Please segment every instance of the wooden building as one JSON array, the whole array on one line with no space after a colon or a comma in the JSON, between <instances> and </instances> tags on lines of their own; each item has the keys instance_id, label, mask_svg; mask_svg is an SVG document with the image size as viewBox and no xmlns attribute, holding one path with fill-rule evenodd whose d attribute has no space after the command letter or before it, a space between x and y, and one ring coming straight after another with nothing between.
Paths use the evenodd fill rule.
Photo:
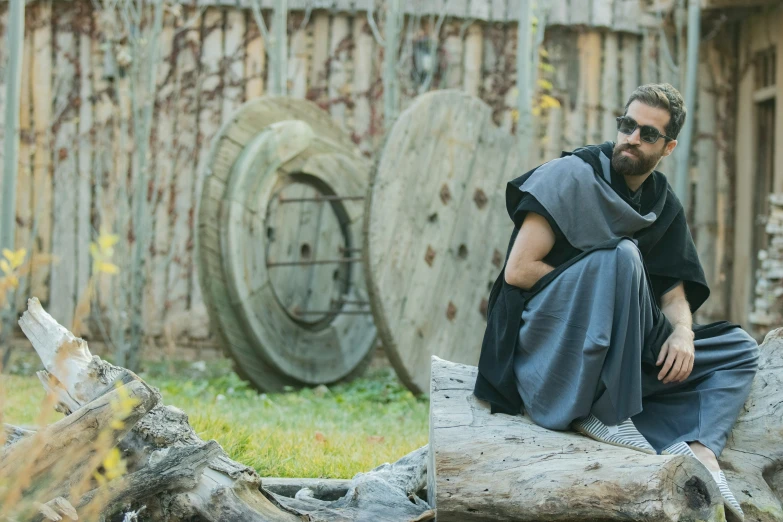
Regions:
<instances>
[{"instance_id":1,"label":"wooden building","mask_svg":"<svg viewBox=\"0 0 783 522\"><path fill-rule=\"evenodd\" d=\"M16 245L38 254L51 253L59 259L36 269L21 294L38 296L57 320L68 326L92 272L89 244L102 228L120 235L115 255L120 274L98 276L99 304L107 309L117 304L128 281L128 253L134 238L131 226L136 138L131 70L150 56L135 56L122 18L87 1L37 0L27 4L20 113L21 139L17 188ZM492 108L496 124L513 132L516 120L516 1L501 0L288 0L285 85L288 95L313 100L330 113L366 156L373 156L391 119L383 92L390 78L382 71L387 42L386 6L390 1L401 8L395 81L399 89L398 112L425 90L456 88L480 97ZM243 102L269 93L270 43L261 37L249 0L167 4L159 40L154 109L148 160L151 177L145 192L152 216L145 297L146 335L159 336L167 330L196 339L208 338L206 314L193 263L193 222L210 141L222 124ZM783 154L773 154L783 143L783 104L774 101L783 91L783 40L777 37L783 18L779 2L721 2L703 1L705 9L691 175L690 220L714 293L701 318L746 319L752 297L754 251L765 244L755 216L764 213L764 195L771 189L783 191ZM631 91L640 83L666 81L681 87L685 68L685 14L676 1L596 0L588 2L557 0L538 16L540 55L536 100L535 139L528 164L544 163L564 150L616 137L615 120ZM259 3L267 24L272 23L273 0ZM0 34L6 35L7 2L0 4ZM673 184L674 163L662 166ZM5 46L0 46L0 65L5 63ZM0 74L0 92L4 91L5 74Z\"/></svg>"}]
</instances>

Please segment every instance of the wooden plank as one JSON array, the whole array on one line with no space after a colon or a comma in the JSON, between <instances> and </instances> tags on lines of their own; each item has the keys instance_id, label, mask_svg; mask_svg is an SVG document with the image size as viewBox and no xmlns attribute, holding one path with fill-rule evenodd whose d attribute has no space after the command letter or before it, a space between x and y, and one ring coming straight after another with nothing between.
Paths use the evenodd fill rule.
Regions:
<instances>
[{"instance_id":1,"label":"wooden plank","mask_svg":"<svg viewBox=\"0 0 783 522\"><path fill-rule=\"evenodd\" d=\"M150 151L153 158L150 178L153 183L153 191L150 209L153 215L151 246L149 257L149 274L144 294L145 303L144 308L145 334L155 336L161 335L166 318L168 286L167 281L169 256L172 251L171 240L169 202L174 173L174 137L176 132L175 121L175 79L172 74L172 62L176 57L172 54L175 29L173 16L165 15L159 41L160 62L156 65L158 81L153 119L154 123L150 143L155 145Z\"/></svg>"},{"instance_id":2,"label":"wooden plank","mask_svg":"<svg viewBox=\"0 0 783 522\"><path fill-rule=\"evenodd\" d=\"M639 54L640 38L634 35L624 34L621 37L621 83L620 102L624 108L625 102L640 83L640 71Z\"/></svg>"},{"instance_id":3,"label":"wooden plank","mask_svg":"<svg viewBox=\"0 0 783 522\"><path fill-rule=\"evenodd\" d=\"M183 30L182 37L175 41L177 46L175 52L177 57L175 74L176 98L176 138L174 144L174 177L172 213L170 217L171 237L171 260L168 271L168 291L169 321L166 327L179 316L185 314L188 307L193 274L198 274L192 261L194 218L194 180L196 176L196 168L198 125L198 59L201 42L200 25L195 24L186 28L181 24L197 16L198 11L193 8L185 8L183 20L177 30ZM208 146L202 145L202 150Z\"/></svg>"},{"instance_id":4,"label":"wooden plank","mask_svg":"<svg viewBox=\"0 0 783 522\"><path fill-rule=\"evenodd\" d=\"M586 44L593 36L585 33L581 33L576 36L576 47L579 51L579 54L567 55L568 73L569 78L568 83L569 87L566 102L566 115L565 146L568 151L587 144L588 138L586 131L586 97L587 93L584 87L587 83L589 73L584 69L591 54Z\"/></svg>"},{"instance_id":5,"label":"wooden plank","mask_svg":"<svg viewBox=\"0 0 783 522\"><path fill-rule=\"evenodd\" d=\"M243 65L245 60L243 43L246 35L246 26L244 13L237 9L228 9L225 14L224 53L224 61L222 121L226 122L241 104L243 100L243 81L244 69Z\"/></svg>"},{"instance_id":6,"label":"wooden plank","mask_svg":"<svg viewBox=\"0 0 783 522\"><path fill-rule=\"evenodd\" d=\"M8 58L8 47L6 38L9 13L9 9L7 5L3 5L0 9L0 32L3 36L3 44L0 48L0 110L5 111L5 98ZM3 172L4 168L3 163L4 151L0 151L0 191L2 191L3 179ZM4 143L5 135L5 124L0 127L0 145ZM26 13L32 12L32 9L26 9ZM0 222L3 220L0 217Z\"/></svg>"},{"instance_id":7,"label":"wooden plank","mask_svg":"<svg viewBox=\"0 0 783 522\"><path fill-rule=\"evenodd\" d=\"M327 69L329 62L329 39L330 17L328 13L320 10L313 15L313 24L312 61L310 71L309 88L311 93L309 98L318 101L325 101L327 92L327 79L328 73Z\"/></svg>"},{"instance_id":8,"label":"wooden plank","mask_svg":"<svg viewBox=\"0 0 783 522\"><path fill-rule=\"evenodd\" d=\"M658 81L658 72L656 56L657 44L658 37L649 30L645 30L642 37L640 64L641 74L641 80L642 84L652 83Z\"/></svg>"},{"instance_id":9,"label":"wooden plank","mask_svg":"<svg viewBox=\"0 0 783 522\"><path fill-rule=\"evenodd\" d=\"M591 5L592 10L591 15L591 23L593 27L599 27L608 29L612 29L613 21L615 0L592 0Z\"/></svg>"},{"instance_id":10,"label":"wooden plank","mask_svg":"<svg viewBox=\"0 0 783 522\"><path fill-rule=\"evenodd\" d=\"M198 164L194 181L194 194L193 198L194 214L197 210L201 196L201 191L209 154L210 144L220 125L221 115L221 91L220 62L223 55L223 21L222 12L216 8L208 8L203 16L201 53L200 57L201 83L198 96L200 102L198 118L198 137L197 142L199 149ZM191 291L189 308L198 314L205 309L201 290L197 276L197 267L194 268L191 275ZM198 325L192 324L191 334L198 329Z\"/></svg>"},{"instance_id":11,"label":"wooden plank","mask_svg":"<svg viewBox=\"0 0 783 522\"><path fill-rule=\"evenodd\" d=\"M20 92L20 114L19 118L20 132L19 154L16 195L16 209L15 246L16 250L24 248L28 252L27 261L33 248L31 230L33 210L32 205L32 154L34 143L34 138L32 130L32 115L31 68L33 51L32 46L33 40L31 31L27 30L25 34ZM26 301L30 294L29 287L29 276L20 281L20 289L17 293L16 305L18 310L26 310ZM26 7L25 20L26 27L31 27L36 17L36 6ZM5 24L8 10L4 8L0 14L0 34L5 34ZM0 65L0 89L5 89L3 82L6 77L5 72ZM0 51L0 61L5 65L4 51ZM0 111L4 110L3 105L3 95L0 95ZM3 135L4 129L0 129L0 143L3 143ZM0 166L0 177L2 177L2 166ZM0 163L2 163L2 153L0 153Z\"/></svg>"},{"instance_id":12,"label":"wooden plank","mask_svg":"<svg viewBox=\"0 0 783 522\"><path fill-rule=\"evenodd\" d=\"M484 34L482 24L474 23L467 29L465 40L465 46L463 68L464 73L462 82L464 90L469 94L478 97L481 83Z\"/></svg>"},{"instance_id":13,"label":"wooden plank","mask_svg":"<svg viewBox=\"0 0 783 522\"><path fill-rule=\"evenodd\" d=\"M333 118L342 129L346 130L346 105L345 100L350 92L350 87L348 81L348 64L350 57L350 49L353 44L349 28L349 18L344 15L335 15L332 20L330 40L330 53L328 86L329 100L329 111Z\"/></svg>"},{"instance_id":14,"label":"wooden plank","mask_svg":"<svg viewBox=\"0 0 783 522\"><path fill-rule=\"evenodd\" d=\"M602 42L601 35L598 31L592 30L580 35L579 45L580 53L580 90L585 92L586 140L593 144L602 142L601 131L602 127L600 106L602 102L601 93L601 60Z\"/></svg>"},{"instance_id":15,"label":"wooden plank","mask_svg":"<svg viewBox=\"0 0 783 522\"><path fill-rule=\"evenodd\" d=\"M463 87L463 43L460 32L460 23L454 21L450 21L444 25L442 32L442 51L444 55L445 70L441 74L443 88L452 89L459 89ZM441 34L435 36L441 39Z\"/></svg>"},{"instance_id":16,"label":"wooden plank","mask_svg":"<svg viewBox=\"0 0 783 522\"><path fill-rule=\"evenodd\" d=\"M246 82L245 87L245 100L249 100L263 95L264 91L264 79L266 59L265 43L251 13L246 13L247 41L245 60L244 77Z\"/></svg>"},{"instance_id":17,"label":"wooden plank","mask_svg":"<svg viewBox=\"0 0 783 522\"><path fill-rule=\"evenodd\" d=\"M78 160L77 147L77 112L71 101L77 96L75 91L78 85L75 66L78 60L78 41L73 33L74 23L74 11L69 4L55 3L53 12L55 53L54 110L60 115L54 130L54 164L53 179L54 191L52 253L56 258L52 264L51 272L49 313L61 324L72 326L76 292L76 238L75 229L76 225L77 173Z\"/></svg>"},{"instance_id":18,"label":"wooden plank","mask_svg":"<svg viewBox=\"0 0 783 522\"><path fill-rule=\"evenodd\" d=\"M92 222L91 217L93 205L92 197L93 177L93 152L91 136L93 129L93 97L92 42L95 35L91 10L81 8L78 12L78 25L81 29L79 36L79 83L80 87L78 129L78 170L76 232L76 292L77 305L87 291L91 269L91 258L88 247L92 236ZM87 333L87 322L82 318L74 318L82 321L81 333Z\"/></svg>"},{"instance_id":19,"label":"wooden plank","mask_svg":"<svg viewBox=\"0 0 783 522\"><path fill-rule=\"evenodd\" d=\"M776 193L783 193L783 40L778 31L778 38L776 52L776 77L777 95L775 109L775 148L776 152L775 157L774 175L773 188ZM783 23L783 11L777 11L778 27L783 27L779 24Z\"/></svg>"},{"instance_id":20,"label":"wooden plank","mask_svg":"<svg viewBox=\"0 0 783 522\"><path fill-rule=\"evenodd\" d=\"M35 248L31 254L33 262L37 267L32 273L30 295L37 297L43 302L49 301L48 281L51 267L34 260L42 254L50 255L51 251L52 217L51 140L52 91L52 45L51 16L52 4L51 0L46 0L38 4L37 15L33 31L33 63L31 69L31 77L33 109L33 127L35 135L35 150L33 162L33 222L32 229L36 231Z\"/></svg>"},{"instance_id":21,"label":"wooden plank","mask_svg":"<svg viewBox=\"0 0 783 522\"><path fill-rule=\"evenodd\" d=\"M104 60L105 50L103 44L107 28L103 22L103 14L101 10L92 10L92 24L94 28L94 36L91 40L91 68L94 73L92 79L94 102L94 118L90 135L92 155L92 168L94 179L94 194L93 209L95 213L96 231L114 232L115 228L116 186L112 184L113 174L113 148L115 108L112 98L114 91L106 75L112 73L104 68ZM111 276L107 274L97 276L96 286L99 308L94 312L100 313L104 307L110 306Z\"/></svg>"},{"instance_id":22,"label":"wooden plank","mask_svg":"<svg viewBox=\"0 0 783 522\"><path fill-rule=\"evenodd\" d=\"M309 63L308 34L308 29L301 26L302 16L291 14L290 19L295 28L290 38L289 55L288 66L287 70L288 76L289 94L296 98L305 98L307 94L308 84L307 86Z\"/></svg>"},{"instance_id":23,"label":"wooden plank","mask_svg":"<svg viewBox=\"0 0 783 522\"><path fill-rule=\"evenodd\" d=\"M601 81L601 100L602 104L601 115L601 130L600 141L610 140L615 141L617 134L616 117L622 114L622 102L619 93L619 78L618 74L619 54L619 48L618 35L613 33L605 33L604 38L603 61L603 69Z\"/></svg>"},{"instance_id":24,"label":"wooden plank","mask_svg":"<svg viewBox=\"0 0 783 522\"><path fill-rule=\"evenodd\" d=\"M547 24L551 26L562 25L570 25L569 8L569 0L552 0L549 4L549 10L547 18ZM518 15L512 10L513 2L509 2L509 9L508 18L514 18Z\"/></svg>"},{"instance_id":25,"label":"wooden plank","mask_svg":"<svg viewBox=\"0 0 783 522\"><path fill-rule=\"evenodd\" d=\"M704 60L699 64L698 93L698 106L695 151L697 155L697 185L700 189L695 191L694 230L698 255L702 265L707 283L711 289L721 284L717 277L719 260L716 256L717 228L717 165L718 161L717 136L717 99L708 61ZM707 315L720 304L717 300L711 299L707 307L698 313L707 316L708 322L719 319ZM706 58L705 49L709 44L702 45L701 57Z\"/></svg>"},{"instance_id":26,"label":"wooden plank","mask_svg":"<svg viewBox=\"0 0 783 522\"><path fill-rule=\"evenodd\" d=\"M517 46L517 23L512 24L505 24L502 29L503 33L503 39L497 52L498 58L497 66L504 72L509 75L507 80L512 86L507 89L499 108L499 126L507 132L511 133L516 123L514 113L518 117L516 113L516 108L519 92L516 86L516 66L515 62Z\"/></svg>"},{"instance_id":27,"label":"wooden plank","mask_svg":"<svg viewBox=\"0 0 783 522\"><path fill-rule=\"evenodd\" d=\"M507 10L508 6L507 0L491 0L491 9L490 7L492 21L500 21L505 22L508 18Z\"/></svg>"},{"instance_id":28,"label":"wooden plank","mask_svg":"<svg viewBox=\"0 0 783 522\"><path fill-rule=\"evenodd\" d=\"M128 239L131 229L132 174L131 169L133 143L131 136L131 130L133 125L129 75L123 74L118 70L113 81L115 90L114 97L115 102L113 124L112 158L114 163L111 169L107 192L107 202L113 206L111 211L115 233L119 235L120 240L115 249L115 257L120 268L120 274L110 279L110 303L107 312L113 319L113 324L118 324L116 308L127 305L131 288L131 275L133 270L129 263L132 245ZM115 20L112 24L107 25L106 29L109 34L116 29L119 22ZM119 47L113 47L112 52L117 55Z\"/></svg>"},{"instance_id":29,"label":"wooden plank","mask_svg":"<svg viewBox=\"0 0 783 522\"><path fill-rule=\"evenodd\" d=\"M639 21L641 18L641 14L640 2L637 0L614 0L613 30L617 32L628 32L637 34L640 32Z\"/></svg>"},{"instance_id":30,"label":"wooden plank","mask_svg":"<svg viewBox=\"0 0 783 522\"><path fill-rule=\"evenodd\" d=\"M548 110L546 121L547 125L545 155L544 161L548 161L552 159L559 158L564 148L563 139L564 122L563 119L563 106L559 107L554 107Z\"/></svg>"},{"instance_id":31,"label":"wooden plank","mask_svg":"<svg viewBox=\"0 0 783 522\"><path fill-rule=\"evenodd\" d=\"M371 133L371 119L372 115L371 108L370 92L373 75L373 59L375 52L375 40L369 29L366 17L358 16L354 18L353 35L355 46L353 55L354 63L353 92L354 111L353 124L353 137L363 154L370 155L373 149L373 145Z\"/></svg>"},{"instance_id":32,"label":"wooden plank","mask_svg":"<svg viewBox=\"0 0 783 522\"><path fill-rule=\"evenodd\" d=\"M568 24L572 26L576 25L591 26L591 12L589 3L585 4L584 2L574 2L574 0L570 0L568 13L569 17Z\"/></svg>"},{"instance_id":33,"label":"wooden plank","mask_svg":"<svg viewBox=\"0 0 783 522\"><path fill-rule=\"evenodd\" d=\"M735 184L735 207L733 264L730 306L730 320L739 323L747 322L753 287L752 260L749 254L752 250L754 222L753 195L754 182L749 179L744 182ZM754 128L754 108L752 98L754 87L752 68L748 66L747 60L752 58L752 54L748 52L748 43L755 29L752 25L753 18L743 22L740 29L739 70L745 73L738 79L737 102L737 123L735 147L736 155L735 172L751 173L754 178L756 170Z\"/></svg>"},{"instance_id":34,"label":"wooden plank","mask_svg":"<svg viewBox=\"0 0 783 522\"><path fill-rule=\"evenodd\" d=\"M491 0L470 0L466 18L469 19L473 19L485 21L490 20L491 16Z\"/></svg>"}]
</instances>

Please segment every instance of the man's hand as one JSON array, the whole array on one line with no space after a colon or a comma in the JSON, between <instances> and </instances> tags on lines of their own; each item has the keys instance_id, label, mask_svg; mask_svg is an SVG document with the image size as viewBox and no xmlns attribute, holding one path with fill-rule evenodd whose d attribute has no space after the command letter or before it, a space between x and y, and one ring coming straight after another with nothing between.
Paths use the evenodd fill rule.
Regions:
<instances>
[{"instance_id":1,"label":"man's hand","mask_svg":"<svg viewBox=\"0 0 783 522\"><path fill-rule=\"evenodd\" d=\"M694 342L694 334L692 330L686 326L681 325L677 325L672 333L668 338L663 345L658 359L655 365L659 366L666 361L658 375L658 380L663 380L664 384L681 382L689 376L693 369L695 353Z\"/></svg>"}]
</instances>

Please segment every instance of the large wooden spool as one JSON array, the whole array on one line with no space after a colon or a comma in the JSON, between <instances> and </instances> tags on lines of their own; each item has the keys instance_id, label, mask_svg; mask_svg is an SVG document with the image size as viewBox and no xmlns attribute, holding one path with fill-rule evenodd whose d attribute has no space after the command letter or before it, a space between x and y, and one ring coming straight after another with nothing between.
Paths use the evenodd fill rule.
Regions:
<instances>
[{"instance_id":1,"label":"large wooden spool","mask_svg":"<svg viewBox=\"0 0 783 522\"><path fill-rule=\"evenodd\" d=\"M267 97L247 102L221 129L212 144L198 215L197 256L200 282L213 327L240 374L260 390L334 382L354 375L368 362L377 334L369 311L362 266L357 261L361 255L362 219L370 166L343 131L316 104L300 99Z\"/></svg>"},{"instance_id":2,"label":"large wooden spool","mask_svg":"<svg viewBox=\"0 0 783 522\"><path fill-rule=\"evenodd\" d=\"M478 99L457 91L437 91L419 97L399 118L391 130L372 178L365 214L365 267L371 306L380 338L400 379L415 393L429 392L431 356L473 365L477 364L486 323L487 296L503 264L510 228L504 202L505 183L519 174L519 158L514 138L493 124L489 107Z\"/></svg>"}]
</instances>

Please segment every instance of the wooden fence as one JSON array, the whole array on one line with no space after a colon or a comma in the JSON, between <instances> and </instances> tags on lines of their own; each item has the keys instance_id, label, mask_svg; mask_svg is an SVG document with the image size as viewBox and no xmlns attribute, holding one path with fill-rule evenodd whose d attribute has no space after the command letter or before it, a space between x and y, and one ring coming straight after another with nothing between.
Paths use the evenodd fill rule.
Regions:
<instances>
[{"instance_id":1,"label":"wooden fence","mask_svg":"<svg viewBox=\"0 0 783 522\"><path fill-rule=\"evenodd\" d=\"M134 240L128 222L134 144L128 78L123 71L129 57L122 41L115 40L104 13L85 1L48 1L30 3L27 8L22 90L20 168L17 193L16 244L38 253L52 253L60 260L37 269L22 294L39 296L60 323L69 324L92 271L88 244L102 228L120 234L120 258ZM193 222L208 145L222 122L245 101L265 94L267 75L265 45L250 11L241 5L181 5L168 8L164 20L149 163L156 176L146 192L155 218L148 260L149 282L144 301L148 335L160 335L166 326L197 339L208 336L207 320L193 261ZM543 47L540 89L559 101L559 106L542 109L535 120L536 138L529 163L536 164L560 155L559 151L616 137L615 116L622 113L625 98L640 83L659 80L681 85L673 63L679 63L683 40L652 14L639 12L639 1L595 1L592 10L562 9L568 2L553 2ZM382 62L383 50L374 37L360 1L343 10L333 1L330 9L296 9L288 15L288 95L313 100L330 113L366 155L371 156L382 140L384 127ZM434 73L430 89L457 88L479 96L492 107L496 123L511 131L516 123L515 55L517 32L508 0L447 2L466 9L464 16L448 15L437 37ZM410 8L400 46L399 72L402 110L419 93L421 72L416 70L414 54L430 36L434 20L421 5ZM102 275L99 286L108 296L111 276L118 279L120 291L128 271L119 259L123 271L117 276ZM4 35L8 5L0 5L0 34Z\"/></svg>"}]
</instances>

